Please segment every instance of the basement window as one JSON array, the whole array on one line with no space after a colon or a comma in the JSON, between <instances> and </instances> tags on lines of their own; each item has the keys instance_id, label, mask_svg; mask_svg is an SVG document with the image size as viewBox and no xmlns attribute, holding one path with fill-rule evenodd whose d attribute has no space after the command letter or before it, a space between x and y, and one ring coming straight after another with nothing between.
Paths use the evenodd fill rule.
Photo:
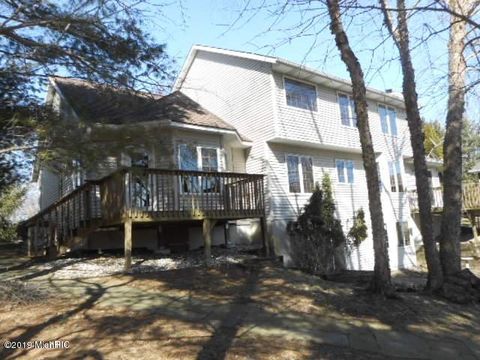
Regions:
<instances>
[{"instance_id":1,"label":"basement window","mask_svg":"<svg viewBox=\"0 0 480 360\"><path fill-rule=\"evenodd\" d=\"M409 246L411 244L410 235L411 235L410 231L411 231L408 226L408 222L403 221L401 222L397 222L396 224L398 240L398 246L401 247Z\"/></svg>"}]
</instances>

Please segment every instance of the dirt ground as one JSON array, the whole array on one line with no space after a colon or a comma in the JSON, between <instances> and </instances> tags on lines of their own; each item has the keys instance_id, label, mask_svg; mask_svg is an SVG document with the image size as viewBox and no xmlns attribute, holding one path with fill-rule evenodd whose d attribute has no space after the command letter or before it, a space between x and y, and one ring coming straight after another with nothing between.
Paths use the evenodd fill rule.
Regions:
<instances>
[{"instance_id":1,"label":"dirt ground","mask_svg":"<svg viewBox=\"0 0 480 360\"><path fill-rule=\"evenodd\" d=\"M69 349L45 350L15 350L0 348L0 359L213 359L350 359L453 358L478 359L480 355L480 307L476 305L459 306L416 292L402 292L398 300L382 300L363 291L364 283L338 282L328 281L296 271L285 269L273 261L250 260L240 264L222 264L211 268L201 267L156 272L71 279L57 279L52 276L57 269L39 273L26 272L25 278L18 277L16 282L27 283L38 291L38 296L4 299L0 305L3 310L0 315L0 337L1 341L68 340ZM7 283L8 274L15 270L28 269L32 264L0 270L0 279ZM404 284L412 276L403 274L399 277Z\"/></svg>"}]
</instances>

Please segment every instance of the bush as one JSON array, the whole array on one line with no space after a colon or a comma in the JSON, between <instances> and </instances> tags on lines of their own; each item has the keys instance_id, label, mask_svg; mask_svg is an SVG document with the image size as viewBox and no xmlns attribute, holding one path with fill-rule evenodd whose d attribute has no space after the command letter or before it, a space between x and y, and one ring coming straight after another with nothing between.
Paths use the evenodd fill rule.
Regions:
<instances>
[{"instance_id":1,"label":"bush","mask_svg":"<svg viewBox=\"0 0 480 360\"><path fill-rule=\"evenodd\" d=\"M349 249L354 247L358 248L361 243L368 237L367 231L367 227L365 219L365 214L363 208L360 208L355 214L353 220L353 224L347 236L349 240L348 245Z\"/></svg>"},{"instance_id":2,"label":"bush","mask_svg":"<svg viewBox=\"0 0 480 360\"><path fill-rule=\"evenodd\" d=\"M17 228L16 224L12 223L11 218L14 213L19 207L22 204L26 191L24 188L16 186L13 186L6 188L2 194L0 194L0 242L9 242L13 241L17 239Z\"/></svg>"},{"instance_id":3,"label":"bush","mask_svg":"<svg viewBox=\"0 0 480 360\"><path fill-rule=\"evenodd\" d=\"M333 272L341 267L340 262L344 262L344 259L339 262L337 255L338 249L342 249L342 257L345 244L345 238L340 221L335 218L335 204L333 198L330 179L328 175L325 175L322 180L322 186L316 185L313 193L308 203L305 207L302 213L295 222L290 225L289 230L292 237L291 247L293 259L297 267L312 273L319 274L328 274Z\"/></svg>"}]
</instances>

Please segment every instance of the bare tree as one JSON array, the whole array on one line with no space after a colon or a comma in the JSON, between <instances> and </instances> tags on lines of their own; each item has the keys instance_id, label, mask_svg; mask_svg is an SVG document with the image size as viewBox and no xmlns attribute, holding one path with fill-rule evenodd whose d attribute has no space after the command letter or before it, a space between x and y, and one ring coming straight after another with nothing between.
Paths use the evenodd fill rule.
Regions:
<instances>
[{"instance_id":1,"label":"bare tree","mask_svg":"<svg viewBox=\"0 0 480 360\"><path fill-rule=\"evenodd\" d=\"M460 253L460 237L462 206L462 127L465 108L466 80L467 65L464 54L465 42L467 35L467 26L464 16L468 14L467 8L469 4L468 0L450 0L448 5L452 12L449 43L448 48L449 53L448 92L448 106L444 144L444 186L443 199L444 207L442 217L442 234L440 244L440 256L444 274L448 276L457 273L461 270ZM462 14L462 18L454 14Z\"/></svg>"},{"instance_id":2,"label":"bare tree","mask_svg":"<svg viewBox=\"0 0 480 360\"><path fill-rule=\"evenodd\" d=\"M418 103L418 97L416 89L415 71L412 62L410 48L409 31L407 21L407 13L404 0L397 0L397 26L394 28L394 18L389 8L387 0L380 0L380 4L382 9L385 24L389 31L399 52L402 71L403 73L403 93L406 109L407 120L410 132L411 143L414 157L414 168L418 198L420 221L420 229L425 250L425 254L428 271L428 277L427 288L434 290L438 289L442 286L443 280L442 270L435 240L433 234L433 228L431 208L430 186L426 161L424 142L423 126Z\"/></svg>"},{"instance_id":3,"label":"bare tree","mask_svg":"<svg viewBox=\"0 0 480 360\"><path fill-rule=\"evenodd\" d=\"M375 260L374 275L371 285L371 290L378 293L389 295L393 292L386 241L386 232L384 228L384 223L379 184L379 179L372 139L368 118L368 108L366 96L366 89L363 71L359 62L349 43L348 37L344 29L338 0L327 0L326 2L330 18L330 29L335 38L336 45L340 52L343 61L347 67L352 83L352 89L355 108L362 151L363 162L366 173L370 213L372 228Z\"/></svg>"}]
</instances>

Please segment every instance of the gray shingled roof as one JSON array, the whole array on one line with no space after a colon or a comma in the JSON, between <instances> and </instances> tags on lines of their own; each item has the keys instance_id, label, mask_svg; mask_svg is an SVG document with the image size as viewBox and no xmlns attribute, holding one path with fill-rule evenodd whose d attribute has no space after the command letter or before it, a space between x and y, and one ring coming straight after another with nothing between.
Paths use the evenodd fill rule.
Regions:
<instances>
[{"instance_id":1,"label":"gray shingled roof","mask_svg":"<svg viewBox=\"0 0 480 360\"><path fill-rule=\"evenodd\" d=\"M165 96L147 94L118 89L78 79L56 77L52 80L60 90L62 94L79 117L86 120L111 124L128 124L134 122L163 121L168 120L178 123L235 131L243 141L250 141L246 137L241 135L233 126L207 110L181 92L177 91Z\"/></svg>"}]
</instances>

